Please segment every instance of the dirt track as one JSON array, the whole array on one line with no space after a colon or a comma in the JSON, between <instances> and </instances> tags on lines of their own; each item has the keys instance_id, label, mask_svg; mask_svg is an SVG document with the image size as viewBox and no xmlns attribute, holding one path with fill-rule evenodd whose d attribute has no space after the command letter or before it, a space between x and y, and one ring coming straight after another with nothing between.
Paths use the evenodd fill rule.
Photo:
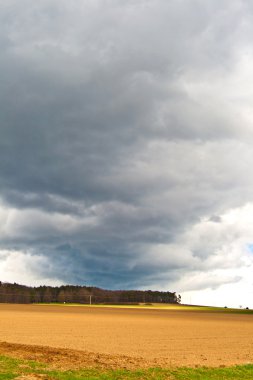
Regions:
<instances>
[{"instance_id":1,"label":"dirt track","mask_svg":"<svg viewBox=\"0 0 253 380\"><path fill-rule=\"evenodd\" d=\"M115 368L120 367L134 368L158 365L165 366L197 365L216 366L238 364L253 362L253 315L223 314L168 310L123 309L103 308L72 307L22 305L12 305L0 304L0 352L28 358L36 358L66 367L99 366ZM17 344L7 344L2 342L15 343ZM41 347L31 347L32 344Z\"/></svg>"}]
</instances>

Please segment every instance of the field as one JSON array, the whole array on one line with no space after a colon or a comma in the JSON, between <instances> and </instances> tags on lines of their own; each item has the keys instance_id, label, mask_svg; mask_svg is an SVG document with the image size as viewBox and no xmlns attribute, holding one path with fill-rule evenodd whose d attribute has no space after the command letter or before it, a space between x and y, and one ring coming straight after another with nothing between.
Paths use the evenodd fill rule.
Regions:
<instances>
[{"instance_id":1,"label":"field","mask_svg":"<svg viewBox=\"0 0 253 380\"><path fill-rule=\"evenodd\" d=\"M253 378L253 367L247 364L253 363L253 316L252 311L208 308L180 307L107 307L40 305L18 305L0 304L0 369L9 363L16 368L16 378L23 379L58 379L56 371L64 371L66 377L70 370L75 370L68 379L111 379L115 378L176 379L236 379ZM50 366L42 371L44 377L39 377L37 366L31 360ZM33 377L27 374L20 377L17 368L31 368ZM224 368L236 365L245 366L230 369ZM0 379L7 379L7 371L2 378L0 370ZM219 369L204 369L200 367L215 367ZM184 369L177 369L177 367L189 367ZM203 375L209 371L209 375Z\"/></svg>"}]
</instances>

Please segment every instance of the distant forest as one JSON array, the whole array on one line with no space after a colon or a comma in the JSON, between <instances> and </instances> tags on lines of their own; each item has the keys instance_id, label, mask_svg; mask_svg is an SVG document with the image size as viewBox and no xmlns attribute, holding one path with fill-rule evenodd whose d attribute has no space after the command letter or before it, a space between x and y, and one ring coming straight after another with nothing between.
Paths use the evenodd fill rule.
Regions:
<instances>
[{"instance_id":1,"label":"distant forest","mask_svg":"<svg viewBox=\"0 0 253 380\"><path fill-rule=\"evenodd\" d=\"M96 287L80 286L66 285L58 287L44 286L32 287L16 284L5 283L0 281L0 303L69 303L92 304L127 304L150 303L180 303L181 299L180 295L177 296L175 292L164 292L147 290L143 291L137 290L106 290Z\"/></svg>"}]
</instances>

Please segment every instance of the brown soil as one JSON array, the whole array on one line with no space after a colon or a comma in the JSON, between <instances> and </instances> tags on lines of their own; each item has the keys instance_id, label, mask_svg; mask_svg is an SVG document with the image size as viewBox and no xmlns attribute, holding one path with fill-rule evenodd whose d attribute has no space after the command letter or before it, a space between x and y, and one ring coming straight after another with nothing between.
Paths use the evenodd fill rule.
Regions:
<instances>
[{"instance_id":1,"label":"brown soil","mask_svg":"<svg viewBox=\"0 0 253 380\"><path fill-rule=\"evenodd\" d=\"M12 356L38 360L49 363L53 366L63 368L99 367L106 368L135 368L155 366L167 367L172 366L218 366L253 363L253 315L190 312L186 311L106 308L45 306L27 305L14 305L0 304L0 354L7 354Z\"/></svg>"}]
</instances>

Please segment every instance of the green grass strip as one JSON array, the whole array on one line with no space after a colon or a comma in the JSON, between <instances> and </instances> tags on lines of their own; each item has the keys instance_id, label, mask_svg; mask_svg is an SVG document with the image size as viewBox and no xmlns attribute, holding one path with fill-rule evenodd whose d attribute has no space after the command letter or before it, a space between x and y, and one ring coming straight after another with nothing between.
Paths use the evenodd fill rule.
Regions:
<instances>
[{"instance_id":1,"label":"green grass strip","mask_svg":"<svg viewBox=\"0 0 253 380\"><path fill-rule=\"evenodd\" d=\"M237 314L253 314L253 309L241 309L220 307L204 306L179 305L175 304L141 304L137 305L111 304L113 305L107 304L93 304L91 305L87 304L65 303L66 304L60 303L34 303L33 306L55 306L68 308L69 307L73 307L96 308L104 308L127 309L144 309L148 310L152 309L153 310L184 311L203 312L214 313Z\"/></svg>"},{"instance_id":2,"label":"green grass strip","mask_svg":"<svg viewBox=\"0 0 253 380\"><path fill-rule=\"evenodd\" d=\"M155 368L140 370L136 370L132 371L128 370L108 370L88 369L68 371L52 370L46 365L38 362L11 358L7 356L0 356L0 380L9 380L28 377L27 378L54 380L229 380L253 380L253 364L223 368L187 368L167 369Z\"/></svg>"}]
</instances>

